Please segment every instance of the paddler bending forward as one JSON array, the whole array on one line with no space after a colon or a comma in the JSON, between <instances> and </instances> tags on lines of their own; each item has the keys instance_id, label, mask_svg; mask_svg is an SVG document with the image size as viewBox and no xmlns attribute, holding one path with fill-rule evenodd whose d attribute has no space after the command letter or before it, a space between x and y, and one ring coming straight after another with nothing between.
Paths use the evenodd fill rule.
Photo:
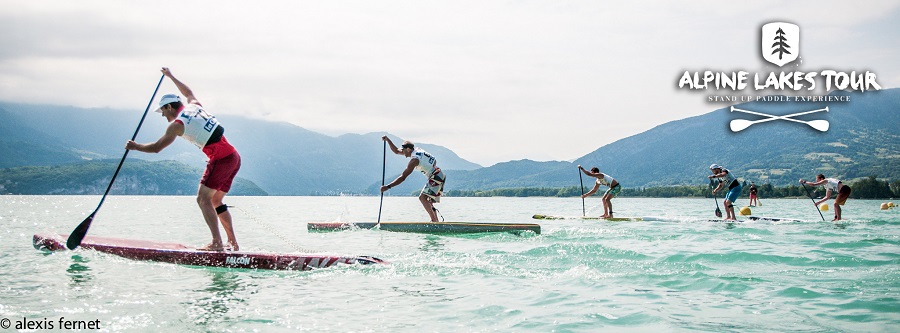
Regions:
<instances>
[{"instance_id":1,"label":"paddler bending forward","mask_svg":"<svg viewBox=\"0 0 900 333\"><path fill-rule=\"evenodd\" d=\"M445 180L445 176L441 170L436 165L436 159L430 154L419 148L415 148L414 144L409 141L405 141L399 150L395 145L387 136L383 136L382 140L387 142L392 152L410 158L407 168L394 180L380 188L381 192L385 192L391 188L400 184L411 174L414 169L421 171L427 177L427 183L423 188L419 196L420 201L429 215L432 222L438 222L436 210L433 205L440 202Z\"/></svg>"},{"instance_id":2,"label":"paddler bending forward","mask_svg":"<svg viewBox=\"0 0 900 333\"><path fill-rule=\"evenodd\" d=\"M183 103L177 94L166 94L160 99L158 112L170 122L164 134L156 142L141 144L131 141L127 141L125 149L151 153L158 153L171 144L180 136L200 148L209 158L206 169L200 181L197 197L199 207L212 235L212 241L199 250L214 251L221 251L225 249L218 227L219 220L227 233L229 250L240 250L232 226L232 218L222 201L229 190L241 164L240 156L234 147L224 138L224 129L212 115L207 113L189 88L173 76L169 69L164 67L161 72L176 85L188 104Z\"/></svg>"},{"instance_id":3,"label":"paddler bending forward","mask_svg":"<svg viewBox=\"0 0 900 333\"><path fill-rule=\"evenodd\" d=\"M812 182L800 179L799 183L815 186L819 186L824 185L826 192L825 196L814 204L818 207L822 203L830 199L831 195L836 192L838 193L834 201L834 217L833 221L837 221L842 220L842 210L841 206L845 204L852 191L850 186L843 184L841 180L834 178L825 178L824 174L818 174L816 177L816 181Z\"/></svg>"},{"instance_id":4,"label":"paddler bending forward","mask_svg":"<svg viewBox=\"0 0 900 333\"><path fill-rule=\"evenodd\" d=\"M621 185L614 179L608 175L601 173L597 167L594 167L589 171L585 169L580 165L578 165L578 169L586 175L597 179L593 188L588 192L582 195L583 199L597 192L601 185L609 187L602 197L602 201L604 208L604 214L599 217L602 218L613 218L613 211L611 201L621 190Z\"/></svg>"}]
</instances>

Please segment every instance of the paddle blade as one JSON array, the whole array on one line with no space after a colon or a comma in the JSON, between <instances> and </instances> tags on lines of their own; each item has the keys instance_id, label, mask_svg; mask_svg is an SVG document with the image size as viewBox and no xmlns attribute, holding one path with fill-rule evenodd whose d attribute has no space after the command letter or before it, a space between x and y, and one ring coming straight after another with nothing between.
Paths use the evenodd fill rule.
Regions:
<instances>
[{"instance_id":1,"label":"paddle blade","mask_svg":"<svg viewBox=\"0 0 900 333\"><path fill-rule=\"evenodd\" d=\"M730 129L734 132L738 132L743 130L753 124L753 122L747 120L741 119L735 119L730 122Z\"/></svg>"},{"instance_id":2,"label":"paddle blade","mask_svg":"<svg viewBox=\"0 0 900 333\"><path fill-rule=\"evenodd\" d=\"M94 218L96 211L95 211L89 216L75 228L68 238L66 245L69 250L73 250L78 247L81 243L87 232Z\"/></svg>"},{"instance_id":3,"label":"paddle blade","mask_svg":"<svg viewBox=\"0 0 900 333\"><path fill-rule=\"evenodd\" d=\"M722 217L722 213L720 209L717 207L715 211L715 216L720 218Z\"/></svg>"},{"instance_id":4,"label":"paddle blade","mask_svg":"<svg viewBox=\"0 0 900 333\"><path fill-rule=\"evenodd\" d=\"M815 120L807 122L807 124L817 130L824 132L828 130L830 126L830 123L826 120Z\"/></svg>"}]
</instances>

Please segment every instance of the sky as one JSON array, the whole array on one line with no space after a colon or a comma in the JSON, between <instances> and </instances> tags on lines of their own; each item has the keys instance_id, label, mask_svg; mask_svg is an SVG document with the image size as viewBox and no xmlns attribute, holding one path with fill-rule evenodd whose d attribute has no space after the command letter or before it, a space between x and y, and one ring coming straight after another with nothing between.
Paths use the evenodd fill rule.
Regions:
<instances>
[{"instance_id":1,"label":"sky","mask_svg":"<svg viewBox=\"0 0 900 333\"><path fill-rule=\"evenodd\" d=\"M205 108L227 125L230 114L288 123L332 136L348 133L388 132L410 141L443 145L466 159L485 166L512 160L573 160L617 140L640 133L666 122L700 115L729 104L706 102L713 92L678 89L678 81L685 71L781 71L760 56L760 29L764 23L781 21L797 24L801 30L800 63L785 65L806 72L826 69L875 72L882 89L900 87L900 1L757 1L726 5L719 1L369 1L74 1L0 1L0 101L119 109L142 113L165 66L192 89ZM177 89L165 80L157 97Z\"/></svg>"}]
</instances>

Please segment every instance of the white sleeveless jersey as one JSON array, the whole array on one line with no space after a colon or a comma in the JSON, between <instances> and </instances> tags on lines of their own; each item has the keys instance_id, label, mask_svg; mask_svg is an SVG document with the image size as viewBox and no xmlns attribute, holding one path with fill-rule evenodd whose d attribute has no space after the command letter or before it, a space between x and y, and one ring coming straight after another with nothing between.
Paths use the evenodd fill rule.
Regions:
<instances>
[{"instance_id":1,"label":"white sleeveless jersey","mask_svg":"<svg viewBox=\"0 0 900 333\"><path fill-rule=\"evenodd\" d=\"M417 147L411 155L410 158L419 160L419 164L415 168L420 171L428 177L430 178L437 168L436 163L436 159L431 155L425 151Z\"/></svg>"},{"instance_id":2,"label":"white sleeveless jersey","mask_svg":"<svg viewBox=\"0 0 900 333\"><path fill-rule=\"evenodd\" d=\"M612 182L615 181L613 178L608 175L604 174L606 173L602 173L600 174L604 176L601 180L599 177L596 181L596 184L602 185L604 186L611 187Z\"/></svg>"},{"instance_id":3,"label":"white sleeveless jersey","mask_svg":"<svg viewBox=\"0 0 900 333\"><path fill-rule=\"evenodd\" d=\"M832 191L837 192L838 190L838 184L840 180L833 178L825 178L826 182L824 185L825 188Z\"/></svg>"},{"instance_id":4,"label":"white sleeveless jersey","mask_svg":"<svg viewBox=\"0 0 900 333\"><path fill-rule=\"evenodd\" d=\"M729 170L722 168L723 172L726 172L725 176L721 177L716 177L720 182L725 183L725 184L730 186L732 182L734 182L736 179L731 173Z\"/></svg>"},{"instance_id":5,"label":"white sleeveless jersey","mask_svg":"<svg viewBox=\"0 0 900 333\"><path fill-rule=\"evenodd\" d=\"M184 124L184 132L182 137L202 149L207 143L213 132L219 125L215 117L206 112L200 105L194 104L187 104L176 118Z\"/></svg>"}]
</instances>

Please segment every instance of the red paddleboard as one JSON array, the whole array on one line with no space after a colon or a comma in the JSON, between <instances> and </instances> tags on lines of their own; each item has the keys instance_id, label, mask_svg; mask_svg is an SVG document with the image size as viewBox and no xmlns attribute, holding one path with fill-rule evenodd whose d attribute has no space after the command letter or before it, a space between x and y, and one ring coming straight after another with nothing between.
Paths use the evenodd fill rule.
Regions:
<instances>
[{"instance_id":1,"label":"red paddleboard","mask_svg":"<svg viewBox=\"0 0 900 333\"><path fill-rule=\"evenodd\" d=\"M129 259L162 262L187 265L234 268L279 270L310 270L316 268L323 268L338 264L389 264L381 259L368 256L338 256L323 254L286 254L251 252L235 251L201 251L181 244L149 241L86 236L79 247L124 257ZM67 250L65 244L68 235L36 234L33 237L33 244L36 249L55 251Z\"/></svg>"}]
</instances>

